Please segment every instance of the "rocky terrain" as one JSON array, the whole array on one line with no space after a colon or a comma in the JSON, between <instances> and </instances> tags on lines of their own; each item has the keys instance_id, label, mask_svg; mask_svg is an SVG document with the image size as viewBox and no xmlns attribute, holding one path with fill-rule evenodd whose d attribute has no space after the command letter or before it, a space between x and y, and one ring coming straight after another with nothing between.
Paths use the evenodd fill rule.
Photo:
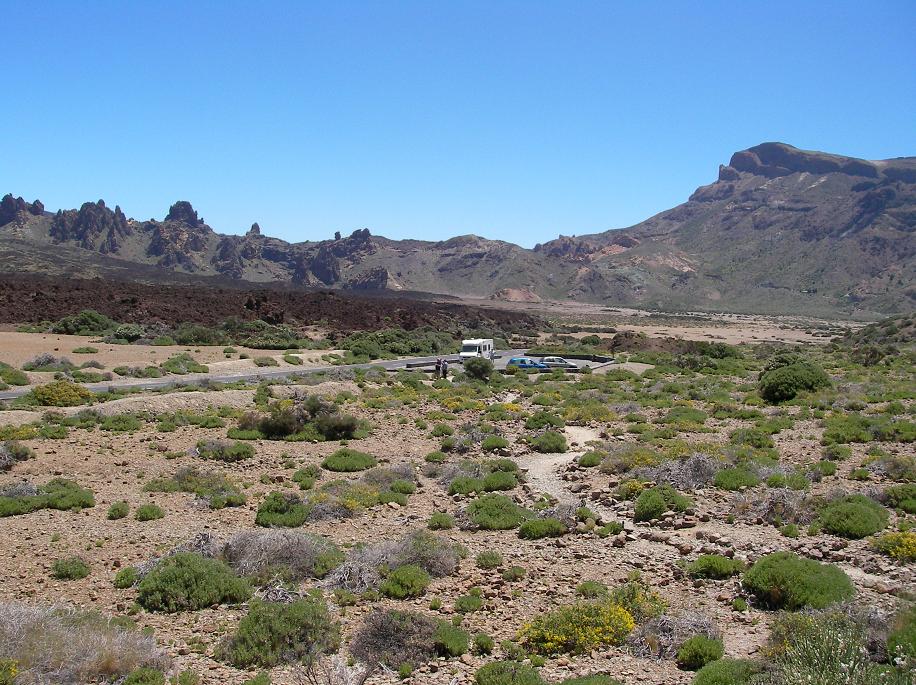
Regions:
<instances>
[{"instance_id":1,"label":"rocky terrain","mask_svg":"<svg viewBox=\"0 0 916 685\"><path fill-rule=\"evenodd\" d=\"M914 597L916 441L912 321L902 317L858 331L827 346L729 345L599 334L597 345L629 361L584 374L491 374L484 363L434 381L427 372L342 369L281 384L91 398L64 371L0 413L0 590L0 674L13 683L152 683L255 685L394 683L564 683L578 677L590 685L793 685L799 682L908 685L916 662ZM55 601L117 617L110 624L46 608ZM1 373L31 366L0 349ZM104 367L117 346L82 354ZM73 335L55 344L76 350Z\"/></svg>"},{"instance_id":2,"label":"rocky terrain","mask_svg":"<svg viewBox=\"0 0 916 685\"><path fill-rule=\"evenodd\" d=\"M0 255L6 270L161 282L192 275L223 282L282 283L297 287L326 287L366 291L417 291L530 302L539 299L566 299L650 308L821 314L825 313L866 314L906 311L916 305L916 157L869 161L798 149L781 143L766 143L734 154L715 182L696 190L685 203L629 228L575 237L561 237L529 250L510 243L467 235L443 241L389 240L363 229L317 242L289 243L265 235L257 223L244 235L218 235L185 200L174 204L163 220L135 220L101 200L51 214L42 204L7 195L0 203Z\"/></svg>"}]
</instances>

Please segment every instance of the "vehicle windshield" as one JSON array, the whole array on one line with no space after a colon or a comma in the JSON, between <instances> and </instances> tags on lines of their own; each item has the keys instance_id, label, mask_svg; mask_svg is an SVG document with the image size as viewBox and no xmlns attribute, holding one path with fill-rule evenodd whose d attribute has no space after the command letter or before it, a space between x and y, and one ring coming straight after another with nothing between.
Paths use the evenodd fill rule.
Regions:
<instances>
[{"instance_id":1,"label":"vehicle windshield","mask_svg":"<svg viewBox=\"0 0 916 685\"><path fill-rule=\"evenodd\" d=\"M462 348L461 352L475 352L473 353L479 352L480 349L478 345L463 345Z\"/></svg>"}]
</instances>

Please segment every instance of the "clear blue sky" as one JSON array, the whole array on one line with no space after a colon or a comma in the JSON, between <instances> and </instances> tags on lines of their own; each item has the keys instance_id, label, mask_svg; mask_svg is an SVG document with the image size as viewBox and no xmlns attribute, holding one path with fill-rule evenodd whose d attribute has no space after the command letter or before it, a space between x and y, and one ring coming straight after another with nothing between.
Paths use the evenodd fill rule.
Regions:
<instances>
[{"instance_id":1,"label":"clear blue sky","mask_svg":"<svg viewBox=\"0 0 916 685\"><path fill-rule=\"evenodd\" d=\"M697 186L711 182L732 152L769 140L872 159L916 154L916 2L638 2L440 1L396 2L123 2L8 2L3 2L1 192L40 198L51 210L101 198L139 219L162 218L173 201L187 198L217 232L240 233L257 220L265 233L291 240L318 239L364 227L384 236L435 239L470 233L532 245L556 236L628 226L685 200Z\"/></svg>"}]
</instances>

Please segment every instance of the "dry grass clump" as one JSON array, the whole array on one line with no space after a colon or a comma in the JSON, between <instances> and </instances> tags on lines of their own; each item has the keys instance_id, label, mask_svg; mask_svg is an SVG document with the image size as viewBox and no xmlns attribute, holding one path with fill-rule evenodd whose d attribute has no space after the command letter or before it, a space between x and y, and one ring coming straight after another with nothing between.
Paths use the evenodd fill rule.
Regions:
<instances>
[{"instance_id":1,"label":"dry grass clump","mask_svg":"<svg viewBox=\"0 0 916 685\"><path fill-rule=\"evenodd\" d=\"M670 659L675 657L680 647L690 638L701 636L714 640L720 639L721 633L713 621L707 616L697 613L687 613L680 615L661 614L642 625L630 636L628 643L636 656L660 659Z\"/></svg>"},{"instance_id":2,"label":"dry grass clump","mask_svg":"<svg viewBox=\"0 0 916 685\"><path fill-rule=\"evenodd\" d=\"M382 573L406 565L417 566L433 577L442 577L453 574L464 551L461 547L427 530L420 529L412 532L399 540L381 542L354 550L346 561L331 572L326 579L327 586L337 589L344 589L358 594L378 587L382 579Z\"/></svg>"},{"instance_id":3,"label":"dry grass clump","mask_svg":"<svg viewBox=\"0 0 916 685\"><path fill-rule=\"evenodd\" d=\"M296 580L307 578L322 578L343 560L343 555L333 542L317 535L282 529L244 531L232 537L222 549L222 556L233 569L241 575L251 577L263 577L267 574L278 572L287 575Z\"/></svg>"},{"instance_id":4,"label":"dry grass clump","mask_svg":"<svg viewBox=\"0 0 916 685\"><path fill-rule=\"evenodd\" d=\"M708 455L700 453L693 453L686 459L668 461L656 466L642 468L637 470L635 474L638 478L657 483L666 483L679 490L694 490L705 486L711 482L723 465L720 461Z\"/></svg>"},{"instance_id":5,"label":"dry grass clump","mask_svg":"<svg viewBox=\"0 0 916 685\"><path fill-rule=\"evenodd\" d=\"M817 507L811 496L803 492L791 490L786 488L768 489L765 494L754 492L740 493L736 495L732 501L732 508L736 516L749 520L760 519L772 525L783 525L787 523L806 525L812 522L817 516Z\"/></svg>"},{"instance_id":6,"label":"dry grass clump","mask_svg":"<svg viewBox=\"0 0 916 685\"><path fill-rule=\"evenodd\" d=\"M0 660L8 659L16 663L18 668L17 683L53 683L57 685L79 685L100 681L114 681L141 667L163 670L169 667L169 658L158 647L154 638L95 613L83 611L62 605L34 606L12 602L0 603Z\"/></svg>"}]
</instances>

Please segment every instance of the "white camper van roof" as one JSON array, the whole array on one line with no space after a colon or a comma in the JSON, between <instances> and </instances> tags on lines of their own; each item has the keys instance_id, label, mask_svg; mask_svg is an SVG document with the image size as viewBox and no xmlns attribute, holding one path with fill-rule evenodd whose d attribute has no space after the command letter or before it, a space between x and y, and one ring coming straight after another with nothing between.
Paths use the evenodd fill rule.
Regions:
<instances>
[{"instance_id":1,"label":"white camper van roof","mask_svg":"<svg viewBox=\"0 0 916 685\"><path fill-rule=\"evenodd\" d=\"M486 342L490 342L490 339L469 339L461 341L463 345L482 345Z\"/></svg>"}]
</instances>

